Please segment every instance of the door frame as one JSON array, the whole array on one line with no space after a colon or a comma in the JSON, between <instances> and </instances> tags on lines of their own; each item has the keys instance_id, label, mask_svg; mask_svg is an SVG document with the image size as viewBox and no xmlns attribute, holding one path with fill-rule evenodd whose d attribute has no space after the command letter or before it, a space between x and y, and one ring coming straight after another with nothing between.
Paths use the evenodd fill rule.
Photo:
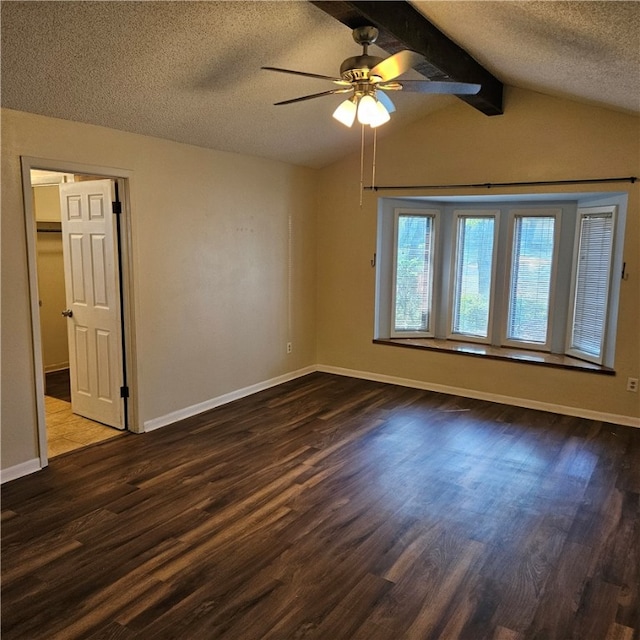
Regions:
<instances>
[{"instance_id":1,"label":"door frame","mask_svg":"<svg viewBox=\"0 0 640 640\"><path fill-rule=\"evenodd\" d=\"M140 433L144 431L139 422L138 394L136 356L133 272L133 249L129 184L134 172L128 170L80 163L25 156L21 156L23 203L26 233L33 355L34 379L40 466L44 468L48 465L46 419L45 415L42 342L41 334L37 269L36 225L30 173L33 169L97 176L116 181L123 212L120 218L120 235L118 239L120 247L120 274L123 330L122 337L125 345L123 363L123 373L129 388L129 397L125 404L125 423L129 431Z\"/></svg>"}]
</instances>

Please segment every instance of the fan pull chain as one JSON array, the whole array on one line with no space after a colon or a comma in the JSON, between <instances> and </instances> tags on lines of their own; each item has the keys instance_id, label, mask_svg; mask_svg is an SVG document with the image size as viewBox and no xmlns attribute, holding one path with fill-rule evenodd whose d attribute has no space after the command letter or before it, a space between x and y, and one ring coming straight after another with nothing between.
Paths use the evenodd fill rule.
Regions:
<instances>
[{"instance_id":1,"label":"fan pull chain","mask_svg":"<svg viewBox=\"0 0 640 640\"><path fill-rule=\"evenodd\" d=\"M363 123L361 126L361 147L360 170L360 192L359 203L360 209L362 209L363 203L364 177L364 164L365 130L365 126Z\"/></svg>"},{"instance_id":2,"label":"fan pull chain","mask_svg":"<svg viewBox=\"0 0 640 640\"><path fill-rule=\"evenodd\" d=\"M373 142L373 147L372 170L372 174L371 185L373 189L375 186L376 164L377 146L377 127L373 129L374 133Z\"/></svg>"}]
</instances>

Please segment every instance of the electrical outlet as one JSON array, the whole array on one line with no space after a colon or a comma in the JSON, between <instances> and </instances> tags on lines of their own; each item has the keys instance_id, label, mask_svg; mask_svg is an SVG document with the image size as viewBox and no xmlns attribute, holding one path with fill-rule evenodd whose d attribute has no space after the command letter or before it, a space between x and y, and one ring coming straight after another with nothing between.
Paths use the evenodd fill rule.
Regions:
<instances>
[{"instance_id":1,"label":"electrical outlet","mask_svg":"<svg viewBox=\"0 0 640 640\"><path fill-rule=\"evenodd\" d=\"M638 378L628 377L627 382L626 390L632 392L637 392L638 390L638 386L639 382Z\"/></svg>"},{"instance_id":2,"label":"electrical outlet","mask_svg":"<svg viewBox=\"0 0 640 640\"><path fill-rule=\"evenodd\" d=\"M287 354L291 354L292 352L292 343L290 342L288 342L286 348ZM636 384L637 386L637 382L636 380Z\"/></svg>"}]
</instances>

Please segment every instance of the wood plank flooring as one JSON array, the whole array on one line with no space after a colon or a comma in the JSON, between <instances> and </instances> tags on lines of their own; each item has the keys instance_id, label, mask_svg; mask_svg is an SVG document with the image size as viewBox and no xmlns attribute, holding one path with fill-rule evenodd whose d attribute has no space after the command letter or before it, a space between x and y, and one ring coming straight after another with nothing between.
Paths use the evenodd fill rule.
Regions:
<instances>
[{"instance_id":1,"label":"wood plank flooring","mask_svg":"<svg viewBox=\"0 0 640 640\"><path fill-rule=\"evenodd\" d=\"M559 639L630 640L640 636L640 430L332 375L313 374L145 435L127 435L53 460L45 471L4 485L2 508L2 639L273 639L384 640L441 638L479 640Z\"/></svg>"},{"instance_id":2,"label":"wood plank flooring","mask_svg":"<svg viewBox=\"0 0 640 640\"><path fill-rule=\"evenodd\" d=\"M69 368L46 373L45 378L45 387L46 385L45 395L67 402L71 402L70 377Z\"/></svg>"}]
</instances>

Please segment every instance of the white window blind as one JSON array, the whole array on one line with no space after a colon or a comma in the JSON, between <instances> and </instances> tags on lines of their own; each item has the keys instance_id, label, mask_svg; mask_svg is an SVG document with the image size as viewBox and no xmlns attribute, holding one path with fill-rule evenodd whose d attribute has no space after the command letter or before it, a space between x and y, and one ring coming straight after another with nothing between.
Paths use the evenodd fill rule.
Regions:
<instances>
[{"instance_id":1,"label":"white window blind","mask_svg":"<svg viewBox=\"0 0 640 640\"><path fill-rule=\"evenodd\" d=\"M570 350L586 356L598 361L602 360L602 350L604 339L612 257L613 227L613 211L589 214L580 214L578 234L578 247L576 259Z\"/></svg>"},{"instance_id":2,"label":"white window blind","mask_svg":"<svg viewBox=\"0 0 640 640\"><path fill-rule=\"evenodd\" d=\"M456 250L456 258L454 292L452 306L452 333L483 338L488 336L491 295L491 286L493 273L495 217L460 216L458 220Z\"/></svg>"},{"instance_id":3,"label":"white window blind","mask_svg":"<svg viewBox=\"0 0 640 640\"><path fill-rule=\"evenodd\" d=\"M555 228L555 218L543 216L517 216L514 221L512 256L509 295L509 305L506 336L508 340L539 344L543 345L547 343L548 326L550 306L551 279L553 263Z\"/></svg>"},{"instance_id":4,"label":"white window blind","mask_svg":"<svg viewBox=\"0 0 640 640\"><path fill-rule=\"evenodd\" d=\"M396 219L396 243L393 329L395 335L410 332L429 332L431 328L431 318L433 275L434 217L430 215L399 214Z\"/></svg>"}]
</instances>

